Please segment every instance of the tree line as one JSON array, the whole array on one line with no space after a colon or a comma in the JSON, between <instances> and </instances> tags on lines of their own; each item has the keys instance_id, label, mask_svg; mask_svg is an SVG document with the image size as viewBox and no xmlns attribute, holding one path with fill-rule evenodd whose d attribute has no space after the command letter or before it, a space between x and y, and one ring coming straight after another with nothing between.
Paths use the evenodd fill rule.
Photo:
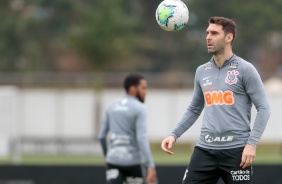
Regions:
<instances>
[{"instance_id":1,"label":"tree line","mask_svg":"<svg viewBox=\"0 0 282 184\"><path fill-rule=\"evenodd\" d=\"M258 66L265 69L265 58L269 58L268 65L269 72L278 68L281 63L282 31L282 0L253 0L245 1L231 0L227 1L209 0L183 0L189 9L190 17L187 25L180 32L167 32L161 29L156 23L155 14L156 9L161 0L156 1L146 0L141 1L135 0L97 0L93 1L87 0L58 0L54 1L46 0L2 0L0 8L0 67L1 71L13 72L72 71L97 71L101 72L138 71L160 72L169 71L194 71L197 66L208 61L211 56L206 52L205 37L205 30L208 24L208 18L212 16L224 16L234 19L237 23L238 34L234 44L234 52Z\"/></svg>"}]
</instances>

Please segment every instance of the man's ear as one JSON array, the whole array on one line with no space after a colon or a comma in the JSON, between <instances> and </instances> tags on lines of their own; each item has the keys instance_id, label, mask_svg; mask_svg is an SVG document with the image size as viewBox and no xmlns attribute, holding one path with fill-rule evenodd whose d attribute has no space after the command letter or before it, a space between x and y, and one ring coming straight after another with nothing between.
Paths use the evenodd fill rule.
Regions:
<instances>
[{"instance_id":1,"label":"man's ear","mask_svg":"<svg viewBox=\"0 0 282 184\"><path fill-rule=\"evenodd\" d=\"M233 34L230 33L226 35L226 43L231 43L233 39Z\"/></svg>"},{"instance_id":2,"label":"man's ear","mask_svg":"<svg viewBox=\"0 0 282 184\"><path fill-rule=\"evenodd\" d=\"M133 85L129 87L128 93L132 95L135 95L137 90L136 86Z\"/></svg>"}]
</instances>

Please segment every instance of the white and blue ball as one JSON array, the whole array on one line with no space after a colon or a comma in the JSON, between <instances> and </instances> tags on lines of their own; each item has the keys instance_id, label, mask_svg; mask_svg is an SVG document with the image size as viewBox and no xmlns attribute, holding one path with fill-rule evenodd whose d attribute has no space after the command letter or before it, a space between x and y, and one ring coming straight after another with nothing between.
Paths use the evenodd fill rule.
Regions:
<instances>
[{"instance_id":1,"label":"white and blue ball","mask_svg":"<svg viewBox=\"0 0 282 184\"><path fill-rule=\"evenodd\" d=\"M157 8L156 13L156 19L161 28L167 31L178 31L182 29L187 23L189 19L189 11L186 5L180 0L165 0L161 2Z\"/></svg>"}]
</instances>

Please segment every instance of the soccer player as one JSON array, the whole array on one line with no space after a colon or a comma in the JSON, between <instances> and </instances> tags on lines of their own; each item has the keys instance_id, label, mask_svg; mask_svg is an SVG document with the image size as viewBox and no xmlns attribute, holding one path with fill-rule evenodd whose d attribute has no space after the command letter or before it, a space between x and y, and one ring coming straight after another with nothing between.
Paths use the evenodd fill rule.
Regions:
<instances>
[{"instance_id":1,"label":"soccer player","mask_svg":"<svg viewBox=\"0 0 282 184\"><path fill-rule=\"evenodd\" d=\"M124 181L127 184L136 184L155 183L157 180L155 165L151 154L146 128L146 112L144 104L147 87L147 83L144 77L139 74L129 74L124 81L124 87L127 94L126 96L113 102L109 107L105 113L99 133L98 137L100 141L106 160L107 169L106 174L107 184L123 184ZM147 170L144 168L143 159L145 159L147 166ZM109 144L108 146L106 138L108 133L109 135Z\"/></svg>"},{"instance_id":2,"label":"soccer player","mask_svg":"<svg viewBox=\"0 0 282 184\"><path fill-rule=\"evenodd\" d=\"M232 48L232 44L236 35L236 25L234 21L230 19L222 17L211 17L209 20L209 25L206 31L206 40L208 53L213 55L210 61L198 67L195 74L194 91L192 101L175 128L168 137L163 140L161 146L164 151L169 154L173 154L172 149L173 145L180 136L192 126L205 107L200 136L195 147L188 166L183 178L183 184L216 184L221 176L224 182L229 184L233 183L248 184L252 183L252 167L256 154L256 147L263 133L270 115L270 110L262 81L257 71L253 65L233 53ZM251 112L252 103L256 107L257 113L253 128L250 128Z\"/></svg>"}]
</instances>

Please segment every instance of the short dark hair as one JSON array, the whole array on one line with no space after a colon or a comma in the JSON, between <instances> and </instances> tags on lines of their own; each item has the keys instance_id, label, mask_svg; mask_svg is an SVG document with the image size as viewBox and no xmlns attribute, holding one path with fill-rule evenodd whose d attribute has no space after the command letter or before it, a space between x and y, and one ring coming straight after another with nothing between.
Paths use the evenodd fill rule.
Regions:
<instances>
[{"instance_id":1,"label":"short dark hair","mask_svg":"<svg viewBox=\"0 0 282 184\"><path fill-rule=\"evenodd\" d=\"M128 75L127 75L124 81L124 87L126 92L128 93L130 87L133 86L137 86L140 82L140 80L145 79L141 74L136 73L132 73Z\"/></svg>"},{"instance_id":2,"label":"short dark hair","mask_svg":"<svg viewBox=\"0 0 282 184\"><path fill-rule=\"evenodd\" d=\"M234 41L236 36L236 24L233 20L223 17L211 17L209 20L209 24L217 24L222 25L224 33L225 33L225 35L229 33L233 34L233 39L231 43L231 45Z\"/></svg>"}]
</instances>

